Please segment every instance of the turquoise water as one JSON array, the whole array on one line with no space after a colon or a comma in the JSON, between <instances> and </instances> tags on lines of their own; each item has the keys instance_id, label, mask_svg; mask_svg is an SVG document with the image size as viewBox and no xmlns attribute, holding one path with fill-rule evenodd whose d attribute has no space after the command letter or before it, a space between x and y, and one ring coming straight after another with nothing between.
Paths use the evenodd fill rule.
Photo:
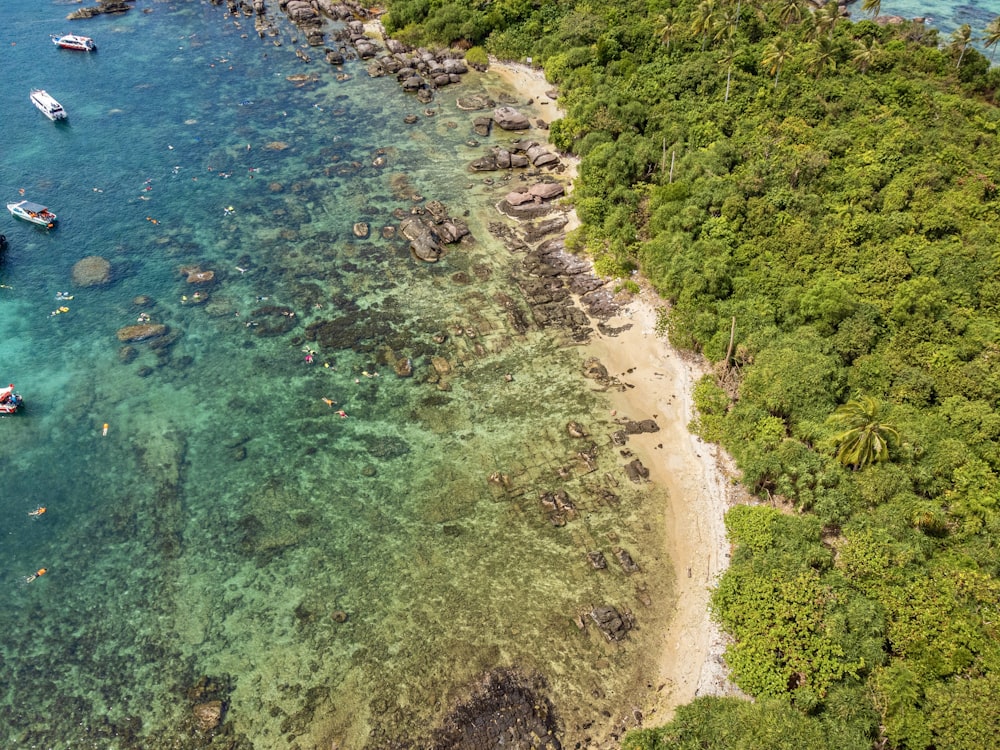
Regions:
<instances>
[{"instance_id":1,"label":"turquoise water","mask_svg":"<svg viewBox=\"0 0 1000 750\"><path fill-rule=\"evenodd\" d=\"M928 24L939 30L941 41L946 41L949 35L961 25L969 23L975 37L981 36L990 22L1000 15L1000 3L996 0L981 0L975 3L938 0L932 3L915 0L892 0L888 2L882 2L880 14L888 16L897 15L906 18L925 17ZM869 18L870 14L861 11L861 0L856 1L849 6L852 18L859 20Z\"/></svg>"},{"instance_id":2,"label":"turquoise water","mask_svg":"<svg viewBox=\"0 0 1000 750\"><path fill-rule=\"evenodd\" d=\"M467 173L472 115L454 107L457 92L500 94L499 78L471 77L428 108L402 94L392 79L369 79L360 63L347 64L344 81L325 63L295 58L295 31L279 18L281 47L206 2L143 3L124 16L65 22L75 4L6 0L0 34L0 191L5 203L23 197L52 207L60 221L50 233L2 214L0 228L11 243L0 272L0 377L17 385L27 404L22 414L0 420L0 746L31 748L166 748L204 745L192 728L192 707L215 696L227 701L226 732L254 748L376 748L423 737L477 678L493 668L513 666L545 677L568 740L601 739L647 695L670 602L659 493L619 485L615 505L599 499L621 460L602 447L598 472L585 473L565 423L577 419L606 447L608 410L581 375L581 354L554 332L515 333L496 294L506 292L528 310L510 277L518 260L489 237L492 205L503 190ZM452 249L438 265L419 264L401 240L383 240L379 232L422 201L438 199L469 222L476 242ZM636 610L640 628L616 648L572 624L578 612L605 603ZM566 488L582 513L561 529L550 523L538 493ZM645 572L628 578L617 568L593 572L584 553L630 549ZM125 347L115 335L142 315L170 327L168 337ZM110 262L112 278L104 286L74 286L73 264L93 254ZM27 100L32 87L45 88L68 109L68 123L49 123ZM56 50L50 32L91 35L100 47L95 55ZM199 290L182 272L194 266L215 272L215 283ZM390 364L411 357L415 377L397 378ZM355 239L352 224L370 221L373 239ZM488 481L495 471L511 476L510 492ZM296 313L253 316L271 306ZM432 357L452 368L439 379Z\"/></svg>"}]
</instances>

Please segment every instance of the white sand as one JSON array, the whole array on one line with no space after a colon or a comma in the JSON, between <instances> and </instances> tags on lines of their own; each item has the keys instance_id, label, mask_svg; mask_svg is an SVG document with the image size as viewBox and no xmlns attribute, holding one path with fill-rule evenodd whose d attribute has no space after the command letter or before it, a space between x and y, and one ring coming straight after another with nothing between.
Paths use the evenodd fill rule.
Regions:
<instances>
[{"instance_id":1,"label":"white sand","mask_svg":"<svg viewBox=\"0 0 1000 750\"><path fill-rule=\"evenodd\" d=\"M668 489L669 505L665 522L669 556L675 570L677 602L674 616L667 628L665 647L660 660L658 685L662 685L646 708L647 726L665 722L677 707L701 695L727 695L739 693L728 680L722 657L726 641L709 613L710 588L728 565L729 551L723 520L726 509L744 495L731 479L728 457L690 433L687 427L694 415L692 393L695 382L708 370L705 361L674 350L665 337L656 335L657 309L664 304L648 286L608 326L618 327L631 323L633 327L616 337L597 335L582 354L597 357L612 375L635 387L608 394L611 407L619 418L656 419L660 432L630 436L628 447L650 471L650 481ZM541 70L524 65L491 61L490 70L517 90L524 101L533 100L530 113L550 121L562 115L556 103L547 94L555 88L546 81ZM569 167L564 175L571 181L576 175L576 162L563 157Z\"/></svg>"},{"instance_id":2,"label":"white sand","mask_svg":"<svg viewBox=\"0 0 1000 750\"><path fill-rule=\"evenodd\" d=\"M693 386L707 369L702 361L673 349L665 338L656 334L657 307L663 304L648 288L608 324L614 328L632 323L630 329L614 337L598 335L586 349L586 355L597 357L613 376L634 387L608 394L616 419L655 419L660 432L629 436L628 447L650 471L649 480L667 489L669 501L665 522L669 556L675 572L677 602L659 665L659 683L664 686L647 712L655 711L656 723L662 723L679 706L700 695L728 695L737 692L728 681L722 657L726 642L709 613L710 588L728 565L729 551L723 519L726 511L742 492L730 479L727 457L712 444L706 444L687 429L694 414L692 396Z\"/></svg>"}]
</instances>

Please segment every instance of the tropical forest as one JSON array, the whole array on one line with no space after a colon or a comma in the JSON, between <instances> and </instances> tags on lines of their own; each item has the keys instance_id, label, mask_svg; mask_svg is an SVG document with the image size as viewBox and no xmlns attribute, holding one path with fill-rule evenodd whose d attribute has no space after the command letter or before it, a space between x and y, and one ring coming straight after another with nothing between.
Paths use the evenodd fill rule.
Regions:
<instances>
[{"instance_id":1,"label":"tropical forest","mask_svg":"<svg viewBox=\"0 0 1000 750\"><path fill-rule=\"evenodd\" d=\"M1000 232L1000 70L992 66L1000 20L944 36L920 19L885 23L877 0L859 2L850 20L842 6L791 0L623 0L612 5L581 0L391 0L384 21L388 33L409 43L458 46L472 59L532 60L557 87L563 116L550 125L554 145L581 158L572 200L581 223L566 243L627 292L641 276L665 301L661 324L674 346L702 354L714 367L696 386L694 432L732 455L742 483L761 503L735 506L726 517L733 561L713 592L713 614L731 640L724 656L734 682L748 698L704 697L680 708L666 726L632 732L623 743L628 750L671 748L894 748L909 750L996 747L1000 724Z\"/></svg>"}]
</instances>

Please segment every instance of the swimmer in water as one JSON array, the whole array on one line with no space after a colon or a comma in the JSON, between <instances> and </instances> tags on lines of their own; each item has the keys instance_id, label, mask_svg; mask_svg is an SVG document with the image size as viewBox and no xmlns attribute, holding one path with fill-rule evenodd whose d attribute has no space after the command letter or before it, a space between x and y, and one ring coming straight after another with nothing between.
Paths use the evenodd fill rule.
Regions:
<instances>
[{"instance_id":1,"label":"swimmer in water","mask_svg":"<svg viewBox=\"0 0 1000 750\"><path fill-rule=\"evenodd\" d=\"M28 515L34 517L39 517L43 515L47 512L47 508L44 506L39 506L33 510L28 512Z\"/></svg>"},{"instance_id":2,"label":"swimmer in water","mask_svg":"<svg viewBox=\"0 0 1000 750\"><path fill-rule=\"evenodd\" d=\"M331 407L338 402L335 401L325 397L321 399L321 400L329 406Z\"/></svg>"},{"instance_id":3,"label":"swimmer in water","mask_svg":"<svg viewBox=\"0 0 1000 750\"><path fill-rule=\"evenodd\" d=\"M35 573L24 578L26 583L32 583L35 579L44 575L47 573L47 568L41 568Z\"/></svg>"}]
</instances>

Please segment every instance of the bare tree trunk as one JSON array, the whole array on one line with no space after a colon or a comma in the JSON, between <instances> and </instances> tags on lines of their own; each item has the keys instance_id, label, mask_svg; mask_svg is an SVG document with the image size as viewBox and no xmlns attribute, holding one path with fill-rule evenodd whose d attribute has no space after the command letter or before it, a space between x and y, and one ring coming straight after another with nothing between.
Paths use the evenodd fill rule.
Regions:
<instances>
[{"instance_id":1,"label":"bare tree trunk","mask_svg":"<svg viewBox=\"0 0 1000 750\"><path fill-rule=\"evenodd\" d=\"M731 322L731 328L729 344L727 350L725 361L727 369L729 368L734 344L736 317L733 315Z\"/></svg>"}]
</instances>

